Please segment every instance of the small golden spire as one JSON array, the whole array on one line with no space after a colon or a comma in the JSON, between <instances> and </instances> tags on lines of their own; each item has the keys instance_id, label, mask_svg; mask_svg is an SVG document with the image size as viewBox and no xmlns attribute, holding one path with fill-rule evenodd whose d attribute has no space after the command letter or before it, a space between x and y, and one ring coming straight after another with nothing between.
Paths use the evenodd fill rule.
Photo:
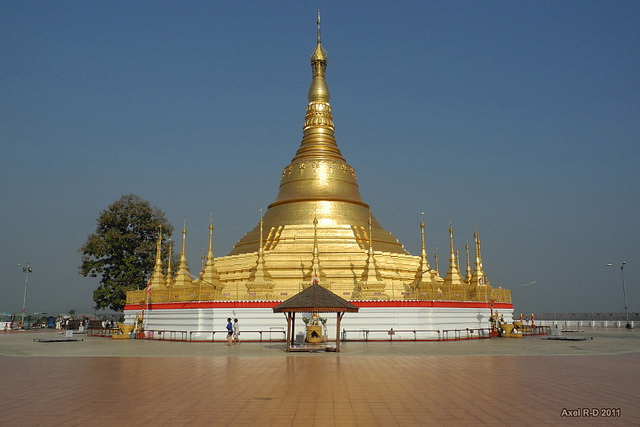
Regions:
<instances>
[{"instance_id":1,"label":"small golden spire","mask_svg":"<svg viewBox=\"0 0 640 427\"><path fill-rule=\"evenodd\" d=\"M421 211L421 221L420 225L421 231L421 265L423 270L431 270L429 263L427 254L426 250L425 237L425 228L424 217L425 213ZM421 275L422 273L425 271L421 271Z\"/></svg>"},{"instance_id":2,"label":"small golden spire","mask_svg":"<svg viewBox=\"0 0 640 427\"><path fill-rule=\"evenodd\" d=\"M371 212L369 209L368 226L369 248L369 253L372 254L373 254L372 243L372 219Z\"/></svg>"},{"instance_id":3,"label":"small golden spire","mask_svg":"<svg viewBox=\"0 0 640 427\"><path fill-rule=\"evenodd\" d=\"M451 219L450 221L450 226L449 230L450 238L450 258L449 256L450 263L450 267L452 263L454 266L455 264L455 256L453 238L453 229L451 225Z\"/></svg>"},{"instance_id":4,"label":"small golden spire","mask_svg":"<svg viewBox=\"0 0 640 427\"><path fill-rule=\"evenodd\" d=\"M177 274L175 280L174 286L179 287L186 287L192 285L192 279L191 279L187 263L186 254L186 237L187 233L186 226L186 219L185 217L183 222L182 239L182 245L180 257L180 262Z\"/></svg>"},{"instance_id":5,"label":"small golden spire","mask_svg":"<svg viewBox=\"0 0 640 427\"><path fill-rule=\"evenodd\" d=\"M172 259L172 255L173 245L172 239L168 239L168 252L167 273L166 272L165 286L170 289L173 285Z\"/></svg>"},{"instance_id":6,"label":"small golden spire","mask_svg":"<svg viewBox=\"0 0 640 427\"><path fill-rule=\"evenodd\" d=\"M260 240L259 251L262 252L264 251L263 238L263 208L260 208Z\"/></svg>"},{"instance_id":7,"label":"small golden spire","mask_svg":"<svg viewBox=\"0 0 640 427\"><path fill-rule=\"evenodd\" d=\"M429 264L428 257L426 252L425 237L425 228L424 217L425 213L421 211L421 220L420 224L421 232L421 253L420 260L413 284L414 289L416 292L416 297L420 298L428 292L435 282L435 276Z\"/></svg>"},{"instance_id":8,"label":"small golden spire","mask_svg":"<svg viewBox=\"0 0 640 427\"><path fill-rule=\"evenodd\" d=\"M209 234L209 249L207 258L209 258L213 259L213 232L214 228L213 223L213 214L211 211L210 215Z\"/></svg>"},{"instance_id":9,"label":"small golden spire","mask_svg":"<svg viewBox=\"0 0 640 427\"><path fill-rule=\"evenodd\" d=\"M204 263L202 272L200 277L201 279L200 286L204 285L205 287L213 287L213 289L219 292L223 289L223 286L219 279L219 273L218 273L214 263L213 242L213 232L214 228L213 223L213 212L210 213L209 236L209 243L208 252L206 257L206 261L203 260Z\"/></svg>"},{"instance_id":10,"label":"small golden spire","mask_svg":"<svg viewBox=\"0 0 640 427\"><path fill-rule=\"evenodd\" d=\"M317 254L318 250L317 233L317 229L318 221L316 216L315 215L313 220L314 230L314 246L313 248L314 254Z\"/></svg>"},{"instance_id":11,"label":"small golden spire","mask_svg":"<svg viewBox=\"0 0 640 427\"><path fill-rule=\"evenodd\" d=\"M368 226L368 238L369 242L368 255L364 270L362 276L362 280L358 284L358 289L355 294L355 298L389 299L389 295L385 292L386 288L386 284L383 280L376 264L372 244L372 217L369 209Z\"/></svg>"},{"instance_id":12,"label":"small golden spire","mask_svg":"<svg viewBox=\"0 0 640 427\"><path fill-rule=\"evenodd\" d=\"M316 279L320 285L321 283L325 288L329 288L329 284L326 279L326 276L322 270L320 266L319 259L319 251L317 233L317 229L318 221L316 216L314 215L313 225L314 227L314 242L312 255L312 262L311 275L312 273L311 284Z\"/></svg>"},{"instance_id":13,"label":"small golden spire","mask_svg":"<svg viewBox=\"0 0 640 427\"><path fill-rule=\"evenodd\" d=\"M480 248L480 242L479 235L477 231L474 232L475 250L475 263L470 285L473 287L479 286L483 286L488 284L485 279L483 269Z\"/></svg>"},{"instance_id":14,"label":"small golden spire","mask_svg":"<svg viewBox=\"0 0 640 427\"><path fill-rule=\"evenodd\" d=\"M185 255L186 253L186 236L187 232L186 227L186 216L184 219L183 217L182 242L181 257Z\"/></svg>"},{"instance_id":15,"label":"small golden spire","mask_svg":"<svg viewBox=\"0 0 640 427\"><path fill-rule=\"evenodd\" d=\"M261 207L260 212L260 246L259 248L256 266L250 277L249 281L246 286L250 294L260 295L266 297L270 296L275 284L271 279L265 264L265 257L263 245L263 210Z\"/></svg>"},{"instance_id":16,"label":"small golden spire","mask_svg":"<svg viewBox=\"0 0 640 427\"><path fill-rule=\"evenodd\" d=\"M471 282L471 272L470 259L469 250L468 239L465 245L466 259L466 271L465 282L468 284L472 283Z\"/></svg>"},{"instance_id":17,"label":"small golden spire","mask_svg":"<svg viewBox=\"0 0 640 427\"><path fill-rule=\"evenodd\" d=\"M160 224L158 227L158 236L156 250L157 251L156 255L156 263L160 264L161 262L161 253L162 233L162 228Z\"/></svg>"},{"instance_id":18,"label":"small golden spire","mask_svg":"<svg viewBox=\"0 0 640 427\"><path fill-rule=\"evenodd\" d=\"M158 237L156 243L156 257L154 269L154 272L153 272L149 282L152 290L157 290L162 288L160 287L164 284L164 280L162 272L161 245L162 243L162 230L161 226L158 226Z\"/></svg>"},{"instance_id":19,"label":"small golden spire","mask_svg":"<svg viewBox=\"0 0 640 427\"><path fill-rule=\"evenodd\" d=\"M424 217L425 213L421 211L421 220L420 224L421 232L421 254L423 257L426 253L425 240L425 230Z\"/></svg>"},{"instance_id":20,"label":"small golden spire","mask_svg":"<svg viewBox=\"0 0 640 427\"><path fill-rule=\"evenodd\" d=\"M436 275L439 275L439 262L438 258L439 258L437 250L437 246L435 249L434 260L435 258L435 269Z\"/></svg>"}]
</instances>

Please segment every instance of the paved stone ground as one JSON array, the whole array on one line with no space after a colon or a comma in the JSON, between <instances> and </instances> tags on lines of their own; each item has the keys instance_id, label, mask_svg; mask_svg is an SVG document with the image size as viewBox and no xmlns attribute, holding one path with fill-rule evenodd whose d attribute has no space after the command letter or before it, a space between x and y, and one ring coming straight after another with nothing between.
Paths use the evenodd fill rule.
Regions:
<instances>
[{"instance_id":1,"label":"paved stone ground","mask_svg":"<svg viewBox=\"0 0 640 427\"><path fill-rule=\"evenodd\" d=\"M344 343L341 353L284 353L282 343L245 343L230 348L221 343L188 343L133 340L120 341L82 336L82 342L38 343L32 339L57 336L50 333L14 332L0 335L0 384L5 398L0 401L0 422L4 425L253 425L315 425L319 426L420 425L638 425L640 394L640 331L586 329L581 335L595 338L587 341L546 341L536 337L448 342L408 342ZM561 413L583 408L612 409L614 417L563 417Z\"/></svg>"}]
</instances>

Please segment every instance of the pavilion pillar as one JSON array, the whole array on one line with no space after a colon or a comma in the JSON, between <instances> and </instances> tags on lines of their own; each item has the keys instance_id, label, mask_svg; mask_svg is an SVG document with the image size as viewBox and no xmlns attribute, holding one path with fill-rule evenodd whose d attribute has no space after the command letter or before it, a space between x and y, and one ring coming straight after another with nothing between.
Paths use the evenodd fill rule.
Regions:
<instances>
[{"instance_id":1,"label":"pavilion pillar","mask_svg":"<svg viewBox=\"0 0 640 427\"><path fill-rule=\"evenodd\" d=\"M291 331L291 313L284 312L287 320L287 325L286 340L287 344L286 347L286 351L289 352L291 343L290 339Z\"/></svg>"},{"instance_id":2,"label":"pavilion pillar","mask_svg":"<svg viewBox=\"0 0 640 427\"><path fill-rule=\"evenodd\" d=\"M336 312L337 316L336 335L336 351L339 352L340 350L340 344L341 340L340 331L341 318L344 313Z\"/></svg>"},{"instance_id":3,"label":"pavilion pillar","mask_svg":"<svg viewBox=\"0 0 640 427\"><path fill-rule=\"evenodd\" d=\"M291 332L290 341L289 339L290 346L293 346L294 345L295 337L295 316L296 312L294 311L295 312L291 312L292 317L291 322Z\"/></svg>"}]
</instances>

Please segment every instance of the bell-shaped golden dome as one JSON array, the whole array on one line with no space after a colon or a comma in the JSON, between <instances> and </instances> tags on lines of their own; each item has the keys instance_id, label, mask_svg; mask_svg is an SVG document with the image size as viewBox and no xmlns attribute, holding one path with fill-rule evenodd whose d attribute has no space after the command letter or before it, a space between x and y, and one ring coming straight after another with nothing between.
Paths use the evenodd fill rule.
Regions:
<instances>
[{"instance_id":1,"label":"bell-shaped golden dome","mask_svg":"<svg viewBox=\"0 0 640 427\"><path fill-rule=\"evenodd\" d=\"M273 241L279 230L292 225L311 225L316 217L325 231L325 236L331 238L334 250L338 251L341 243L353 249L356 243L361 248L365 247L368 233L369 207L361 198L354 169L345 161L334 138L334 127L331 110L329 90L325 80L327 58L318 34L318 43L311 59L312 81L309 91L302 141L294 158L282 171L279 193L264 215L264 226L267 239L266 246L274 250L278 242ZM406 254L405 250L393 235L382 228L373 217L372 235L374 247L378 251ZM259 227L257 226L237 243L228 255L257 252L259 243ZM336 229L335 235L327 234L332 227Z\"/></svg>"}]
</instances>

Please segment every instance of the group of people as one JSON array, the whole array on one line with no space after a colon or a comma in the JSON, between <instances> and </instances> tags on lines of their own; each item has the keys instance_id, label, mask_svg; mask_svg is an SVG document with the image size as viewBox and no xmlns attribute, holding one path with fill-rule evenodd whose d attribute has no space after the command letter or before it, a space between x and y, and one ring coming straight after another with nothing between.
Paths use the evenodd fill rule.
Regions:
<instances>
[{"instance_id":1,"label":"group of people","mask_svg":"<svg viewBox=\"0 0 640 427\"><path fill-rule=\"evenodd\" d=\"M239 336L240 334L238 322L237 318L234 319L232 324L232 319L228 317L226 326L227 332L227 338L229 346L236 344L240 344Z\"/></svg>"}]
</instances>

